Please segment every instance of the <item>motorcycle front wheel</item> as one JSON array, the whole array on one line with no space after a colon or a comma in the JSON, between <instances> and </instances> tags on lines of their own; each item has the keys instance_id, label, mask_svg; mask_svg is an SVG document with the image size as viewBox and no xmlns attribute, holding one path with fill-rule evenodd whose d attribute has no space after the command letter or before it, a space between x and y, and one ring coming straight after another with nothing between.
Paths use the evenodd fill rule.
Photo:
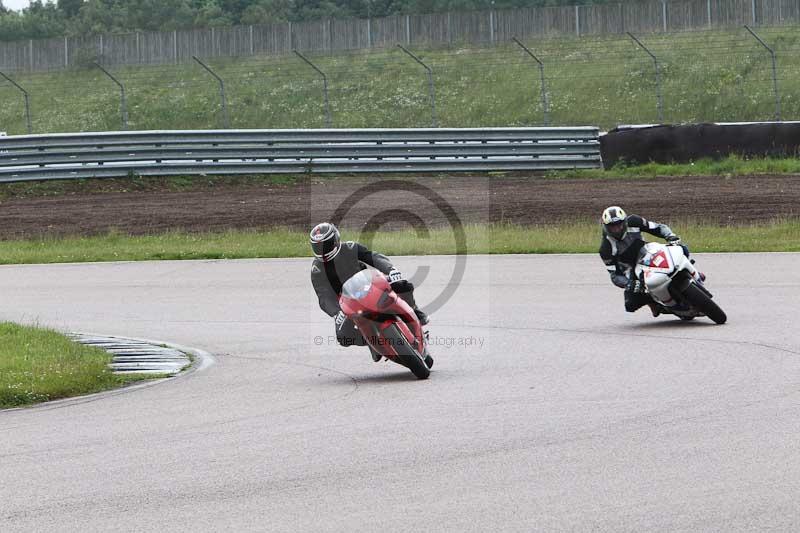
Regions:
<instances>
[{"instance_id":1,"label":"motorcycle front wheel","mask_svg":"<svg viewBox=\"0 0 800 533\"><path fill-rule=\"evenodd\" d=\"M683 295L687 302L707 316L713 321L718 324L726 323L727 317L724 311L702 290L692 283L684 290Z\"/></svg>"},{"instance_id":2,"label":"motorcycle front wheel","mask_svg":"<svg viewBox=\"0 0 800 533\"><path fill-rule=\"evenodd\" d=\"M421 356L408 342L397 326L393 325L384 330L383 334L387 340L397 353L397 358L396 362L406 367L419 379L427 379L430 374L430 370Z\"/></svg>"}]
</instances>

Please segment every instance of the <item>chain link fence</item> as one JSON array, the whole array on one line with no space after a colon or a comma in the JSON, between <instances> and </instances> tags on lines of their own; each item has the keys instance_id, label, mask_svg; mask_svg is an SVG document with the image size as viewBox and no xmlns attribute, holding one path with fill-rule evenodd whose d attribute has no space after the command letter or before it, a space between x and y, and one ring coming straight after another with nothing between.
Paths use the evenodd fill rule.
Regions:
<instances>
[{"instance_id":1,"label":"chain link fence","mask_svg":"<svg viewBox=\"0 0 800 533\"><path fill-rule=\"evenodd\" d=\"M300 128L431 127L454 127L598 125L607 129L619 124L673 122L787 120L800 116L800 37L798 29L778 27L664 34L626 34L613 36L510 41L484 47L398 48L380 51L327 54L309 52L228 60L201 58L202 63L140 67L95 67L48 73L7 74L10 81L0 78L0 129L14 134L27 133L30 119L33 132L96 131L118 130L122 121L129 129Z\"/></svg>"},{"instance_id":2,"label":"chain link fence","mask_svg":"<svg viewBox=\"0 0 800 533\"><path fill-rule=\"evenodd\" d=\"M240 57L287 54L296 49L306 52L326 52L394 47L398 42L408 47L425 47L448 44L505 43L515 36L521 39L565 35L579 36L610 34L669 32L731 27L788 25L800 23L800 2L792 0L651 0L620 3L438 13L419 15L406 15L369 19L332 19L258 26L217 27L166 32L139 32L124 34L86 35L50 39L0 43L0 69L7 72L52 70L85 66L98 62L106 66L147 65L189 63L193 58Z\"/></svg>"}]
</instances>

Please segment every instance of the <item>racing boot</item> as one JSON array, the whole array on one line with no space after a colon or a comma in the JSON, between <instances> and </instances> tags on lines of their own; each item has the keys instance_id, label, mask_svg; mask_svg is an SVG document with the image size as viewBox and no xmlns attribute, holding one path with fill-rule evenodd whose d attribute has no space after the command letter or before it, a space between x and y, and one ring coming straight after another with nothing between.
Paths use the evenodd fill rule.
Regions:
<instances>
[{"instance_id":1,"label":"racing boot","mask_svg":"<svg viewBox=\"0 0 800 533\"><path fill-rule=\"evenodd\" d=\"M429 318L427 314L420 309L414 305L413 309L421 325L427 325L429 322Z\"/></svg>"},{"instance_id":2,"label":"racing boot","mask_svg":"<svg viewBox=\"0 0 800 533\"><path fill-rule=\"evenodd\" d=\"M426 344L423 355L424 361L427 367L430 369L432 368L434 361L433 357L429 353L428 347L428 343L430 338L429 331L424 331L425 343Z\"/></svg>"},{"instance_id":3,"label":"racing boot","mask_svg":"<svg viewBox=\"0 0 800 533\"><path fill-rule=\"evenodd\" d=\"M661 313L660 305L654 302L650 302L648 305L650 308L653 317L658 317Z\"/></svg>"},{"instance_id":4,"label":"racing boot","mask_svg":"<svg viewBox=\"0 0 800 533\"><path fill-rule=\"evenodd\" d=\"M698 276L701 283L705 281L706 280L706 276L703 272L697 271ZM695 264L695 260L694 259L690 259L691 264L693 265Z\"/></svg>"},{"instance_id":5,"label":"racing boot","mask_svg":"<svg viewBox=\"0 0 800 533\"><path fill-rule=\"evenodd\" d=\"M427 346L424 353L424 361L429 370L433 367L434 360L432 357L428 352Z\"/></svg>"},{"instance_id":6,"label":"racing boot","mask_svg":"<svg viewBox=\"0 0 800 533\"><path fill-rule=\"evenodd\" d=\"M379 362L382 360L383 356L379 353L370 345L368 345L369 349L371 353L372 359L375 362Z\"/></svg>"}]
</instances>

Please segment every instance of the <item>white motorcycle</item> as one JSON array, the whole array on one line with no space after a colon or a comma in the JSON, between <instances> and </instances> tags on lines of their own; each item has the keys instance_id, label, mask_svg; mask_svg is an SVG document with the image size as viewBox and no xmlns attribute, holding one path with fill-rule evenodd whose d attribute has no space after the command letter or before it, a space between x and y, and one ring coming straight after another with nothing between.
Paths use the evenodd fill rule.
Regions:
<instances>
[{"instance_id":1,"label":"white motorcycle","mask_svg":"<svg viewBox=\"0 0 800 533\"><path fill-rule=\"evenodd\" d=\"M637 263L635 273L655 302L661 313L673 314L684 320L691 320L697 317L706 316L718 324L724 324L728 318L725 313L712 299L712 294L705 288L699 272L694 266L694 262L685 255L683 247L678 245L666 245L650 241L642 248Z\"/></svg>"}]
</instances>

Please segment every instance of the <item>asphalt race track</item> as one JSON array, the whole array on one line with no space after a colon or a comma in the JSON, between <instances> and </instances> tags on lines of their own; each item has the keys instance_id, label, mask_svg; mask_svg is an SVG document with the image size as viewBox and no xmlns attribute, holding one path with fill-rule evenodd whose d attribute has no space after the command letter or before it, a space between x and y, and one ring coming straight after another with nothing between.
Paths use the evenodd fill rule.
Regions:
<instances>
[{"instance_id":1,"label":"asphalt race track","mask_svg":"<svg viewBox=\"0 0 800 533\"><path fill-rule=\"evenodd\" d=\"M180 378L139 389L0 413L0 531L588 531L800 531L800 335L796 317L800 304L800 254L698 255L698 264L730 321L720 327L703 318L687 324L669 317L652 318L646 309L630 316L623 311L622 291L612 286L597 256L469 256L464 278L430 324L436 363L430 379L422 382L394 363L373 363L365 348L343 349L328 343L334 324L317 307L308 277L309 260L253 260L0 267L1 320L35 322L64 330L165 340L203 349L215 354L216 364ZM417 296L424 305L447 287L453 268L453 257L395 258L395 264L410 275L418 265L433 267Z\"/></svg>"}]
</instances>

